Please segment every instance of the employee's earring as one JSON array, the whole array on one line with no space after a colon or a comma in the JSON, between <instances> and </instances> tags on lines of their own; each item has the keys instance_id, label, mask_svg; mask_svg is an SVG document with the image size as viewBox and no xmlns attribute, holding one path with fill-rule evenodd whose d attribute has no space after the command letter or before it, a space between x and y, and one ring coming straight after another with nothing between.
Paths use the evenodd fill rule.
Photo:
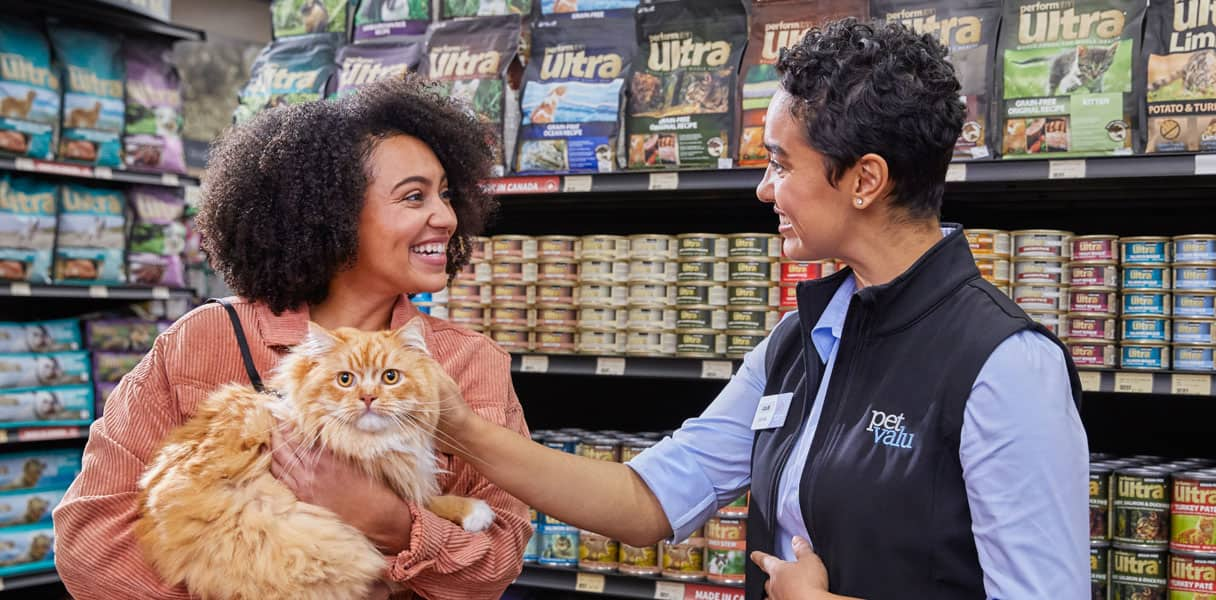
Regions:
<instances>
[{"instance_id":1,"label":"employee's earring","mask_svg":"<svg viewBox=\"0 0 1216 600\"><path fill-rule=\"evenodd\" d=\"M859 207L863 207L865 202L863 198L859 197L855 199L855 205Z\"/></svg>"}]
</instances>

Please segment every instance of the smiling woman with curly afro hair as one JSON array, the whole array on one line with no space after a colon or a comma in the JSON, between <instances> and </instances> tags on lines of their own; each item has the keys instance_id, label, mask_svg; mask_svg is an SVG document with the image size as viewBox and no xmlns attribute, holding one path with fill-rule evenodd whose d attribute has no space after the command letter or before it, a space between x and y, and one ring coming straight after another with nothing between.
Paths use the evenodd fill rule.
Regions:
<instances>
[{"instance_id":1,"label":"smiling woman with curly afro hair","mask_svg":"<svg viewBox=\"0 0 1216 600\"><path fill-rule=\"evenodd\" d=\"M164 575L147 562L137 532L155 510L142 504L140 480L166 439L197 413L254 422L267 418L288 419L305 404L326 424L326 435L346 435L378 462L419 464L417 478L435 477L440 497L403 499L380 475L297 438L256 428L204 442L225 445L260 477L269 473L302 502L327 510L366 538L380 554L354 568L319 556L299 561L272 547L245 558L290 580L307 582L319 572L358 597L382 600L400 586L432 599L497 599L520 572L531 529L525 506L481 476L468 462L404 440L427 439L441 413L432 406L439 397L460 396L498 424L524 437L528 429L511 382L509 355L482 334L421 313L408 296L441 291L471 257L471 237L481 232L496 205L480 184L489 173L493 152L484 128L465 107L440 95L433 85L412 77L375 83L341 99L269 109L225 133L215 144L205 180L198 221L208 259L238 296L198 308L174 323L107 400L106 414L95 423L81 473L56 514L61 579L82 600L137 597L186 598L192 594L179 575ZM287 398L269 415L275 396L240 392L248 402L230 402L232 390L212 395L225 384L257 382L295 348L311 349L308 377L320 391L317 398ZM395 332L392 340L426 351L443 370L391 368L381 356L406 356L378 343L333 345L352 338L352 330ZM232 577L217 566L198 577ZM383 581L357 578L374 570ZM230 416L223 410L258 412ZM247 477L241 469L223 477ZM223 472L224 462L207 462Z\"/></svg>"}]
</instances>

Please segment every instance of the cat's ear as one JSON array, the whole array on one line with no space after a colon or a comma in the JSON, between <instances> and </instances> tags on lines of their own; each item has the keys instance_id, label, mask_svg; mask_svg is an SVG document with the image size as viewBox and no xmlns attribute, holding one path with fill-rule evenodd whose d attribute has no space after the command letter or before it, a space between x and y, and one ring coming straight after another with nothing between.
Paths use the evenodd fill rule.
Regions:
<instances>
[{"instance_id":1,"label":"cat's ear","mask_svg":"<svg viewBox=\"0 0 1216 600\"><path fill-rule=\"evenodd\" d=\"M338 342L337 338L325 328L309 320L308 326L309 332L307 336L300 346L299 351L307 356L316 357L323 355L331 351Z\"/></svg>"},{"instance_id":2,"label":"cat's ear","mask_svg":"<svg viewBox=\"0 0 1216 600\"><path fill-rule=\"evenodd\" d=\"M1109 52L1114 53L1116 52L1119 46L1119 40L1115 40L1109 47Z\"/></svg>"},{"instance_id":3,"label":"cat's ear","mask_svg":"<svg viewBox=\"0 0 1216 600\"><path fill-rule=\"evenodd\" d=\"M405 325L395 331L394 336L404 345L418 349L429 354L429 350L426 343L423 323L423 319L419 317L414 317L408 321Z\"/></svg>"},{"instance_id":4,"label":"cat's ear","mask_svg":"<svg viewBox=\"0 0 1216 600\"><path fill-rule=\"evenodd\" d=\"M1087 48L1084 46L1078 46L1077 49L1077 55L1079 58L1083 58L1086 56L1087 52Z\"/></svg>"}]
</instances>

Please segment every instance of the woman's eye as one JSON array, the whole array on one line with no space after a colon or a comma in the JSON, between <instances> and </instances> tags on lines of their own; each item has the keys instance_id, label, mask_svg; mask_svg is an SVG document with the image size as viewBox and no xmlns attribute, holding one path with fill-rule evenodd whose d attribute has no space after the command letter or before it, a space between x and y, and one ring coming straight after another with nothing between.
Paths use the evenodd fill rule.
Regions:
<instances>
[{"instance_id":1,"label":"woman's eye","mask_svg":"<svg viewBox=\"0 0 1216 600\"><path fill-rule=\"evenodd\" d=\"M421 193L412 193L406 196L403 200L410 202L420 202L424 201L424 197Z\"/></svg>"},{"instance_id":2,"label":"woman's eye","mask_svg":"<svg viewBox=\"0 0 1216 600\"><path fill-rule=\"evenodd\" d=\"M784 168L778 163L770 159L769 164L769 168L773 170L775 173L780 174L784 171Z\"/></svg>"},{"instance_id":3,"label":"woman's eye","mask_svg":"<svg viewBox=\"0 0 1216 600\"><path fill-rule=\"evenodd\" d=\"M349 372L342 372L337 375L336 380L339 386L346 388L352 386L354 382L354 375Z\"/></svg>"},{"instance_id":4,"label":"woman's eye","mask_svg":"<svg viewBox=\"0 0 1216 600\"><path fill-rule=\"evenodd\" d=\"M397 383L400 379L400 375L398 371L391 369L385 371L382 375L382 379L385 384L392 385Z\"/></svg>"},{"instance_id":5,"label":"woman's eye","mask_svg":"<svg viewBox=\"0 0 1216 600\"><path fill-rule=\"evenodd\" d=\"M452 194L449 190L445 190L440 193L440 198L446 203L450 203L452 199Z\"/></svg>"}]
</instances>

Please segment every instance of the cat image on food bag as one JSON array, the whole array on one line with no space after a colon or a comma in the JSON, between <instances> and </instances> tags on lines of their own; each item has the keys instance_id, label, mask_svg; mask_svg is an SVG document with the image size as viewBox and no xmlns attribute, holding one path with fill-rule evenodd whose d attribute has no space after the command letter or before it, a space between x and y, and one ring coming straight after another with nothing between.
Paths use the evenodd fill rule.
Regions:
<instances>
[{"instance_id":1,"label":"cat image on food bag","mask_svg":"<svg viewBox=\"0 0 1216 600\"><path fill-rule=\"evenodd\" d=\"M136 535L148 561L169 584L184 584L194 595L206 598L243 598L263 600L363 600L385 570L384 556L362 534L327 510L301 501L271 474L270 432L287 422L306 448L323 448L381 478L404 499L417 503L473 532L490 527L495 514L482 500L438 495L433 441L442 394L455 393L455 384L426 350L421 319L414 319L394 332L364 332L346 328L330 331L311 323L308 338L281 362L269 382L273 393L260 393L245 385L222 386L200 405L192 419L171 434L142 477Z\"/></svg>"}]
</instances>

